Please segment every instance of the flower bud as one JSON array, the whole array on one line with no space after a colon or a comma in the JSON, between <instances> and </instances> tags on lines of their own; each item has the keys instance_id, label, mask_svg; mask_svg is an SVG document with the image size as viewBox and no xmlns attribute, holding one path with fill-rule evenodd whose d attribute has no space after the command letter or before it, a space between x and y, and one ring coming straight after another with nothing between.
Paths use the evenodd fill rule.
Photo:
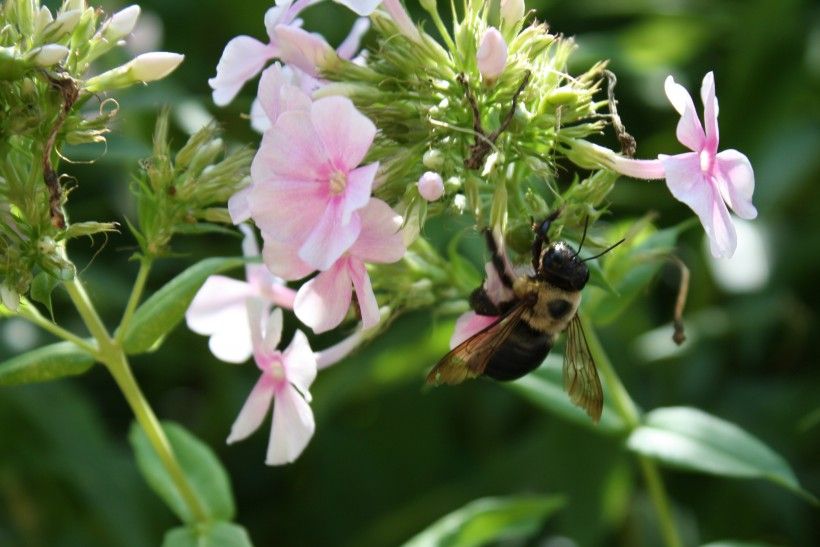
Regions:
<instances>
[{"instance_id":1,"label":"flower bud","mask_svg":"<svg viewBox=\"0 0 820 547\"><path fill-rule=\"evenodd\" d=\"M476 58L479 70L485 80L492 81L501 75L505 67L508 53L507 46L500 32L495 27L491 27L483 34Z\"/></svg>"},{"instance_id":2,"label":"flower bud","mask_svg":"<svg viewBox=\"0 0 820 547\"><path fill-rule=\"evenodd\" d=\"M69 49L64 46L55 44L47 44L32 51L33 57L33 62L37 65L43 67L49 67L62 61L66 58L69 53Z\"/></svg>"},{"instance_id":3,"label":"flower bud","mask_svg":"<svg viewBox=\"0 0 820 547\"><path fill-rule=\"evenodd\" d=\"M53 21L46 26L43 32L44 37L50 40L55 41L72 32L79 22L83 12L79 9L63 11Z\"/></svg>"},{"instance_id":4,"label":"flower bud","mask_svg":"<svg viewBox=\"0 0 820 547\"><path fill-rule=\"evenodd\" d=\"M20 299L20 295L11 288L4 284L0 284L0 301L9 311L15 312L18 310Z\"/></svg>"},{"instance_id":5,"label":"flower bud","mask_svg":"<svg viewBox=\"0 0 820 547\"><path fill-rule=\"evenodd\" d=\"M110 41L115 42L131 33L135 26L141 11L139 5L131 5L119 11L112 16L107 23L103 32L103 36Z\"/></svg>"},{"instance_id":6,"label":"flower bud","mask_svg":"<svg viewBox=\"0 0 820 547\"><path fill-rule=\"evenodd\" d=\"M420 194L426 201L437 201L444 193L444 184L441 175L435 172L427 171L419 179L417 185Z\"/></svg>"},{"instance_id":7,"label":"flower bud","mask_svg":"<svg viewBox=\"0 0 820 547\"><path fill-rule=\"evenodd\" d=\"M437 149L432 149L427 151L423 155L422 162L425 167L432 170L440 170L444 163L444 157L441 151Z\"/></svg>"},{"instance_id":8,"label":"flower bud","mask_svg":"<svg viewBox=\"0 0 820 547\"><path fill-rule=\"evenodd\" d=\"M500 9L502 21L507 25L514 25L520 21L524 16L525 10L524 0L501 0Z\"/></svg>"},{"instance_id":9,"label":"flower bud","mask_svg":"<svg viewBox=\"0 0 820 547\"><path fill-rule=\"evenodd\" d=\"M162 79L173 71L184 60L184 55L166 52L150 52L138 56L126 64L103 73L86 81L85 87L90 93L126 87L142 82L148 82Z\"/></svg>"},{"instance_id":10,"label":"flower bud","mask_svg":"<svg viewBox=\"0 0 820 547\"><path fill-rule=\"evenodd\" d=\"M49 24L53 22L53 17L51 12L46 6L42 6L35 16L34 33L36 36L43 31Z\"/></svg>"}]
</instances>

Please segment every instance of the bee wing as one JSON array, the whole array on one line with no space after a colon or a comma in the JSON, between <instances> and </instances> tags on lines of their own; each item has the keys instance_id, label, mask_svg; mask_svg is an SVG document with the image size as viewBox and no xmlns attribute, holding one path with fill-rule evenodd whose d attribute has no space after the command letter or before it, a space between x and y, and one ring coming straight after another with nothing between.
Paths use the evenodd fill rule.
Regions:
<instances>
[{"instance_id":1,"label":"bee wing","mask_svg":"<svg viewBox=\"0 0 820 547\"><path fill-rule=\"evenodd\" d=\"M603 392L595 364L590 352L580 320L577 313L569 323L566 330L567 340L563 366L563 376L565 389L573 403L586 411L591 418L597 423L601 417L603 402Z\"/></svg>"},{"instance_id":2,"label":"bee wing","mask_svg":"<svg viewBox=\"0 0 820 547\"><path fill-rule=\"evenodd\" d=\"M426 382L433 385L448 384L457 384L467 379L471 379L482 375L492 357L509 337L521 320L523 313L528 306L528 302L521 302L496 321L463 342L443 357L427 376Z\"/></svg>"}]
</instances>

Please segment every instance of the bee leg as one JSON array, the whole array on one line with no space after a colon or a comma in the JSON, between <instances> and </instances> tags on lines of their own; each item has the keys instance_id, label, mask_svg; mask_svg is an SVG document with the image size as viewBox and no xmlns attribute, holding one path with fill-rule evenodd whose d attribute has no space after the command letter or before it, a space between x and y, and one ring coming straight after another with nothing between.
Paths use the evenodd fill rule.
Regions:
<instances>
[{"instance_id":1,"label":"bee leg","mask_svg":"<svg viewBox=\"0 0 820 547\"><path fill-rule=\"evenodd\" d=\"M534 271L538 271L540 266L541 256L544 245L549 245L548 231L553 221L558 217L561 212L561 208L558 208L545 219L541 222L537 224L533 223L533 230L535 233L535 237L532 244L532 263Z\"/></svg>"},{"instance_id":2,"label":"bee leg","mask_svg":"<svg viewBox=\"0 0 820 547\"><path fill-rule=\"evenodd\" d=\"M491 255L492 263L498 275L500 280L505 287L512 289L513 287L513 278L511 274L507 269L504 258L501 253L500 247L497 242L491 230L485 230L485 236Z\"/></svg>"},{"instance_id":3,"label":"bee leg","mask_svg":"<svg viewBox=\"0 0 820 547\"><path fill-rule=\"evenodd\" d=\"M482 285L473 291L470 297L470 306L477 314L482 315L493 316L500 315L501 311L497 305L490 299Z\"/></svg>"}]
</instances>

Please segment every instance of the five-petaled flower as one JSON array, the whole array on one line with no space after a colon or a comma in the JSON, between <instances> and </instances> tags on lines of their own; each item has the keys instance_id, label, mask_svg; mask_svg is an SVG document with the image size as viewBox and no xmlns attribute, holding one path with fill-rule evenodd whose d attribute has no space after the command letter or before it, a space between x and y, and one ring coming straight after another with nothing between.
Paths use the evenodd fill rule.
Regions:
<instances>
[{"instance_id":1,"label":"five-petaled flower","mask_svg":"<svg viewBox=\"0 0 820 547\"><path fill-rule=\"evenodd\" d=\"M356 109L348 98L328 97L313 102L308 110L291 110L280 114L273 127L265 134L251 168L252 188L249 201L251 215L263 233L266 247L272 241L298 248L298 258L314 269L327 270L356 240L362 227L358 211L368 203L378 163L358 167L372 144L376 131L374 124Z\"/></svg>"},{"instance_id":2,"label":"five-petaled flower","mask_svg":"<svg viewBox=\"0 0 820 547\"><path fill-rule=\"evenodd\" d=\"M704 125L700 124L691 95L670 76L665 81L665 91L670 101L681 116L677 129L678 140L692 151L675 155L660 155L657 160L634 160L618 157L611 161L611 166L617 171L636 178L653 179L664 178L673 196L689 206L698 216L709 238L711 252L716 257L729 257L733 255L737 244L735 229L727 208L727 204L740 218L751 219L756 217L757 212L751 200L754 188L754 174L751 164L745 155L734 149L718 152L719 133L717 121L718 109L713 73L709 71L704 78L701 89L701 96L704 106Z\"/></svg>"},{"instance_id":3,"label":"five-petaled flower","mask_svg":"<svg viewBox=\"0 0 820 547\"><path fill-rule=\"evenodd\" d=\"M268 313L273 305L292 309L296 291L285 286L282 280L272 275L263 264L247 264L246 269L246 282L219 275L210 276L197 293L186 313L186 321L189 328L199 334L210 336L209 346L213 354L220 360L232 363L240 363L246 361L252 354L251 328L247 319L247 306L249 301L255 301L262 305L264 313ZM254 257L259 255L256 239L250 227L243 225L239 227L246 233L243 242L243 252L245 257Z\"/></svg>"},{"instance_id":4,"label":"five-petaled flower","mask_svg":"<svg viewBox=\"0 0 820 547\"><path fill-rule=\"evenodd\" d=\"M249 302L248 315L253 341L253 355L261 374L233 425L227 440L229 444L244 439L257 430L264 420L272 403L273 407L272 429L267 451L266 465L278 465L293 462L306 447L315 430L315 422L309 403L311 399L309 389L316 376L317 370L316 358L303 332L297 330L289 346L283 351L278 350L282 329L282 311L278 308L268 317L263 314L263 308L259 302Z\"/></svg>"}]
</instances>

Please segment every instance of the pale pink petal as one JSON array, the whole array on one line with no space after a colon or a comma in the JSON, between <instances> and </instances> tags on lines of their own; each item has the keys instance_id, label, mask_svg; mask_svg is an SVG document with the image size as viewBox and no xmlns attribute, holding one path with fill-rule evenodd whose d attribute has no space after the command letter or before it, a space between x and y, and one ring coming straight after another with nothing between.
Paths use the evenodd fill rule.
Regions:
<instances>
[{"instance_id":1,"label":"pale pink petal","mask_svg":"<svg viewBox=\"0 0 820 547\"><path fill-rule=\"evenodd\" d=\"M263 261L271 273L286 280L294 280L303 278L313 272L316 269L307 264L298 257L298 247L268 237L263 233L264 246L263 247ZM277 304L289 308L293 308L292 301L290 305L286 306L281 303Z\"/></svg>"},{"instance_id":2,"label":"pale pink petal","mask_svg":"<svg viewBox=\"0 0 820 547\"><path fill-rule=\"evenodd\" d=\"M479 47L476 54L476 60L478 68L482 76L486 80L494 80L501 75L506 65L508 50L506 42L500 32L495 27L489 27L484 33L481 39Z\"/></svg>"},{"instance_id":3,"label":"pale pink petal","mask_svg":"<svg viewBox=\"0 0 820 547\"><path fill-rule=\"evenodd\" d=\"M312 411L307 403L289 383L278 392L274 404L272 430L269 442L266 461L266 465L279 465L292 462L299 456L307 445L315 430L315 423Z\"/></svg>"},{"instance_id":4,"label":"pale pink petal","mask_svg":"<svg viewBox=\"0 0 820 547\"><path fill-rule=\"evenodd\" d=\"M611 168L617 172L630 177L649 180L656 179L663 179L664 175L663 164L658 160L637 160L614 154L609 157L611 164Z\"/></svg>"},{"instance_id":5,"label":"pale pink petal","mask_svg":"<svg viewBox=\"0 0 820 547\"><path fill-rule=\"evenodd\" d=\"M285 71L279 63L275 63L263 71L258 88L258 100L267 117L271 124L275 124L281 114L286 111L295 110L308 111L312 100L307 94L293 84L293 71Z\"/></svg>"},{"instance_id":6,"label":"pale pink petal","mask_svg":"<svg viewBox=\"0 0 820 547\"><path fill-rule=\"evenodd\" d=\"M366 262L391 263L400 260L406 252L401 231L402 217L396 213L383 201L372 197L365 208L361 209L359 213L362 225L361 231L358 238L350 249L350 254L357 257Z\"/></svg>"},{"instance_id":7,"label":"pale pink petal","mask_svg":"<svg viewBox=\"0 0 820 547\"><path fill-rule=\"evenodd\" d=\"M334 0L337 2L347 7L360 16L368 16L378 7L382 0Z\"/></svg>"},{"instance_id":8,"label":"pale pink petal","mask_svg":"<svg viewBox=\"0 0 820 547\"><path fill-rule=\"evenodd\" d=\"M383 6L394 21L401 32L407 37L416 42L421 42L421 36L417 28L402 4L400 0L383 0Z\"/></svg>"},{"instance_id":9,"label":"pale pink petal","mask_svg":"<svg viewBox=\"0 0 820 547\"><path fill-rule=\"evenodd\" d=\"M342 207L338 202L332 201L319 219L318 223L303 244L299 249L299 258L316 269L324 271L331 267L350 247L356 241L361 229L361 222L358 214L353 214L345 225L342 220Z\"/></svg>"},{"instance_id":10,"label":"pale pink petal","mask_svg":"<svg viewBox=\"0 0 820 547\"><path fill-rule=\"evenodd\" d=\"M321 141L333 167L344 172L348 172L360 164L371 146L376 133L376 127L369 119L356 109L351 100L346 97L334 96L323 98L313 103L311 110L311 119L317 135Z\"/></svg>"},{"instance_id":11,"label":"pale pink petal","mask_svg":"<svg viewBox=\"0 0 820 547\"><path fill-rule=\"evenodd\" d=\"M353 170L347 174L347 181L344 193L344 201L342 215L342 223L348 223L352 213L364 207L368 204L379 163L377 162Z\"/></svg>"},{"instance_id":12,"label":"pale pink petal","mask_svg":"<svg viewBox=\"0 0 820 547\"><path fill-rule=\"evenodd\" d=\"M234 224L239 224L250 219L251 213L248 200L251 190L251 184L238 191L229 198L228 203L228 208L231 219Z\"/></svg>"},{"instance_id":13,"label":"pale pink petal","mask_svg":"<svg viewBox=\"0 0 820 547\"><path fill-rule=\"evenodd\" d=\"M212 354L219 360L230 363L242 363L248 360L252 356L253 351L250 328L246 314L242 312L242 317L231 318L230 321L226 321L223 326L210 337L209 342L209 348Z\"/></svg>"},{"instance_id":14,"label":"pale pink petal","mask_svg":"<svg viewBox=\"0 0 820 547\"><path fill-rule=\"evenodd\" d=\"M701 170L699 156L695 153L686 153L674 156L662 157L666 173L666 182L673 196L689 206L698 216L710 241L710 248L714 257L728 257L732 255L736 247L736 234L725 204L718 192L706 178Z\"/></svg>"},{"instance_id":15,"label":"pale pink petal","mask_svg":"<svg viewBox=\"0 0 820 547\"><path fill-rule=\"evenodd\" d=\"M370 279L364 264L360 260L350 259L350 277L356 292L357 300L359 305L362 322L362 328L366 330L374 327L379 324L380 316L379 309L377 300L373 291Z\"/></svg>"},{"instance_id":16,"label":"pale pink petal","mask_svg":"<svg viewBox=\"0 0 820 547\"><path fill-rule=\"evenodd\" d=\"M246 279L251 286L261 293L261 289L270 282L272 277L263 265L258 264L248 263L245 268L246 272ZM242 245L243 257L248 258L256 258L260 256L260 251L256 235L253 229L249 224L244 223L238 226L243 235Z\"/></svg>"},{"instance_id":17,"label":"pale pink petal","mask_svg":"<svg viewBox=\"0 0 820 547\"><path fill-rule=\"evenodd\" d=\"M249 114L251 127L258 133L262 134L272 127L271 121L262 106L258 97L253 100L251 105L251 109Z\"/></svg>"},{"instance_id":18,"label":"pale pink petal","mask_svg":"<svg viewBox=\"0 0 820 547\"><path fill-rule=\"evenodd\" d=\"M336 51L340 58L350 60L356 55L360 48L361 38L366 34L370 27L370 20L364 17L360 17L355 21L351 30L347 37L339 46Z\"/></svg>"},{"instance_id":19,"label":"pale pink petal","mask_svg":"<svg viewBox=\"0 0 820 547\"><path fill-rule=\"evenodd\" d=\"M265 293L275 305L279 306L286 309L293 309L296 292L295 290L277 283L273 283L264 291Z\"/></svg>"},{"instance_id":20,"label":"pale pink petal","mask_svg":"<svg viewBox=\"0 0 820 547\"><path fill-rule=\"evenodd\" d=\"M320 184L308 181L292 181L284 179L275 179L259 184L254 184L250 194L249 202L252 217L266 239L275 239L296 247L300 246L306 239L328 207L328 199Z\"/></svg>"},{"instance_id":21,"label":"pale pink petal","mask_svg":"<svg viewBox=\"0 0 820 547\"><path fill-rule=\"evenodd\" d=\"M298 319L313 329L315 333L325 332L339 325L344 319L349 309L352 298L352 286L346 258L336 263L330 270L323 272L313 279L304 284L297 293L294 307L294 311Z\"/></svg>"},{"instance_id":22,"label":"pale pink petal","mask_svg":"<svg viewBox=\"0 0 820 547\"><path fill-rule=\"evenodd\" d=\"M283 325L283 314L281 308L275 308L266 323L265 333L262 348L266 352L270 353L275 351L281 340L282 329Z\"/></svg>"},{"instance_id":23,"label":"pale pink petal","mask_svg":"<svg viewBox=\"0 0 820 547\"><path fill-rule=\"evenodd\" d=\"M287 348L283 353L282 359L285 367L287 380L295 386L303 395L308 402L310 401L309 389L315 378L317 373L317 366L316 357L310 346L307 338L301 330L297 330L291 342Z\"/></svg>"},{"instance_id":24,"label":"pale pink petal","mask_svg":"<svg viewBox=\"0 0 820 547\"><path fill-rule=\"evenodd\" d=\"M245 314L245 299L256 295L256 290L248 283L223 276L215 275L209 277L196 294L185 314L187 324L190 329L198 334L209 335L219 331L228 322L236 322L237 318L241 318L240 323L246 323Z\"/></svg>"},{"instance_id":25,"label":"pale pink petal","mask_svg":"<svg viewBox=\"0 0 820 547\"><path fill-rule=\"evenodd\" d=\"M752 197L755 185L753 168L747 157L737 150L730 149L718 153L716 157L715 173L716 183L725 202L740 217L746 219L754 219L757 215L757 211L752 202Z\"/></svg>"},{"instance_id":26,"label":"pale pink petal","mask_svg":"<svg viewBox=\"0 0 820 547\"><path fill-rule=\"evenodd\" d=\"M264 352L264 340L263 335L266 329L270 307L269 303L263 300L256 298L248 298L246 301L246 316L250 331L254 354L258 366L263 361L262 356Z\"/></svg>"},{"instance_id":27,"label":"pale pink petal","mask_svg":"<svg viewBox=\"0 0 820 547\"><path fill-rule=\"evenodd\" d=\"M264 15L264 24L268 35L271 41L275 42L276 38L275 31L276 26L289 23L291 18L287 17L288 11L292 2L291 0L276 0L276 6L269 8Z\"/></svg>"},{"instance_id":28,"label":"pale pink petal","mask_svg":"<svg viewBox=\"0 0 820 547\"><path fill-rule=\"evenodd\" d=\"M679 141L693 151L700 151L705 141L705 135L702 127L697 115L693 101L687 90L682 86L674 81L673 76L668 76L665 82L665 89L667 96L674 107L682 117L677 126L677 137Z\"/></svg>"},{"instance_id":29,"label":"pale pink petal","mask_svg":"<svg viewBox=\"0 0 820 547\"><path fill-rule=\"evenodd\" d=\"M321 351L315 353L316 361L318 369L323 369L335 364L346 357L362 343L363 339L362 332L362 328L358 327L355 332L341 341L334 345Z\"/></svg>"},{"instance_id":30,"label":"pale pink petal","mask_svg":"<svg viewBox=\"0 0 820 547\"><path fill-rule=\"evenodd\" d=\"M717 119L719 110L715 90L714 74L710 71L704 77L701 88L701 96L704 107L704 112L705 140L704 147L709 153L713 155L717 152L719 141L719 131Z\"/></svg>"},{"instance_id":31,"label":"pale pink petal","mask_svg":"<svg viewBox=\"0 0 820 547\"><path fill-rule=\"evenodd\" d=\"M263 67L267 61L275 56L276 52L274 48L248 36L239 36L228 42L218 63L216 76L207 80L213 91L213 101L219 106L228 105L245 83L256 75Z\"/></svg>"},{"instance_id":32,"label":"pale pink petal","mask_svg":"<svg viewBox=\"0 0 820 547\"><path fill-rule=\"evenodd\" d=\"M295 26L279 25L275 28L276 39L280 50L280 56L283 61L300 69L314 77L318 77L322 68L337 58L337 54L321 35L308 32Z\"/></svg>"},{"instance_id":33,"label":"pale pink petal","mask_svg":"<svg viewBox=\"0 0 820 547\"><path fill-rule=\"evenodd\" d=\"M270 378L262 375L255 385L232 426L230 434L227 440L228 444L244 439L256 431L263 421L267 414L274 394L274 387Z\"/></svg>"},{"instance_id":34,"label":"pale pink petal","mask_svg":"<svg viewBox=\"0 0 820 547\"><path fill-rule=\"evenodd\" d=\"M451 337L450 344L450 349L453 349L460 344L498 320L498 316L489 316L479 315L472 311L461 314L456 322L454 331Z\"/></svg>"},{"instance_id":35,"label":"pale pink petal","mask_svg":"<svg viewBox=\"0 0 820 547\"><path fill-rule=\"evenodd\" d=\"M298 110L290 110L280 114L273 128L265 134L252 164L251 176L255 184L278 177L282 177L293 180L315 181L324 179L329 174L327 165L329 161L316 130L313 129L310 113Z\"/></svg>"}]
</instances>

